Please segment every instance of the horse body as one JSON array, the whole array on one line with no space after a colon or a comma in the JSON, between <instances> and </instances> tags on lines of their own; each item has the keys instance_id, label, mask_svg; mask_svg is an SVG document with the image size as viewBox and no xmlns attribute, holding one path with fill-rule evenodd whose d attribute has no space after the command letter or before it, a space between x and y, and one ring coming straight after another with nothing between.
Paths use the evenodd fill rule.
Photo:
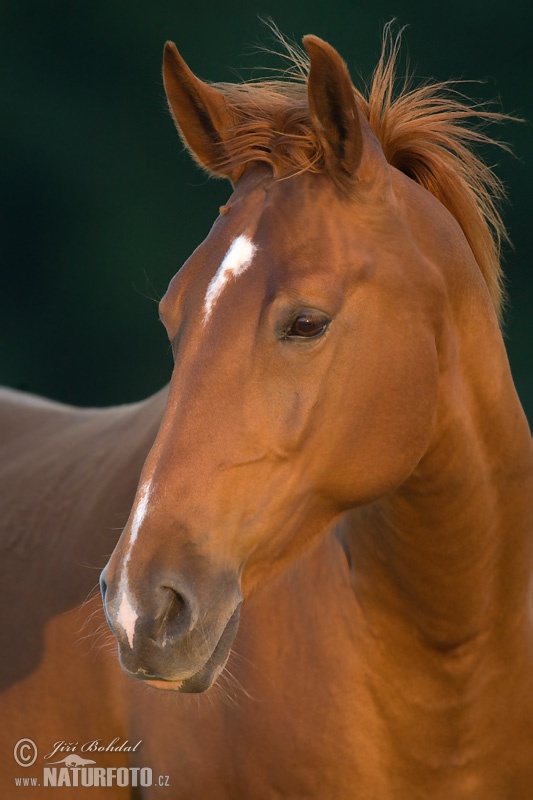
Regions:
<instances>
[{"instance_id":1,"label":"horse body","mask_svg":"<svg viewBox=\"0 0 533 800\"><path fill-rule=\"evenodd\" d=\"M14 762L12 752L17 740L29 737L36 742L41 758L52 751L55 741L83 742L124 731L122 677L109 653L94 643L103 612L94 597L83 606L94 587L99 569L116 540L116 532L127 517L137 483L138 473L157 429L164 392L141 405L100 411L71 408L16 392L3 391L0 398L0 461L2 537L1 544L1 590L3 614L1 660L2 713L6 723L2 728L3 766L0 793L7 798L25 791L14 787L14 776L29 774ZM52 795L58 789L41 790Z\"/></svg>"},{"instance_id":2,"label":"horse body","mask_svg":"<svg viewBox=\"0 0 533 800\"><path fill-rule=\"evenodd\" d=\"M530 433L513 385L497 319L499 291L495 254L482 216L490 213L490 199L479 189L484 171L464 156L473 176L469 185L457 157L450 173L441 138L455 128L420 128L408 139L412 160L400 170L372 132L338 53L311 36L307 99L266 91L273 117L252 136L247 115L260 114L262 96L208 86L195 78L173 47L166 48L164 84L182 136L200 164L231 179L235 190L209 235L173 280L159 309L177 362L168 392L135 406L98 413L7 400L4 416L13 444L6 444L6 548L14 551L4 584L14 627L5 639L15 656L3 665L9 685L3 705L15 736L32 736L22 702L40 703L46 686L56 709L43 704L38 740L114 736L143 741L129 762L169 777L170 785L144 789L142 797L233 798L530 798L533 785L532 631L530 605L533 462ZM86 565L101 566L108 528L122 524L132 511L101 578L105 612L116 639L123 675L109 650L86 651L78 633L84 618L89 633L103 621L93 599L77 610L94 581ZM64 687L62 670L67 662L77 681ZM416 149L424 134L433 147Z\"/></svg>"}]
</instances>

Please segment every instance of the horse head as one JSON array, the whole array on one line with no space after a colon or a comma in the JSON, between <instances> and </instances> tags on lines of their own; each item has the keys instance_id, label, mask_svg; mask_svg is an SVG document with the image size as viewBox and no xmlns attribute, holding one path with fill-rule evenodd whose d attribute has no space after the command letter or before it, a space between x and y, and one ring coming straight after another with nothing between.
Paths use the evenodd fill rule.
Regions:
<instances>
[{"instance_id":1,"label":"horse head","mask_svg":"<svg viewBox=\"0 0 533 800\"><path fill-rule=\"evenodd\" d=\"M461 259L467 282L483 282L458 223L435 197L388 162L354 90L345 63L331 46L311 35L303 40L311 63L306 83L296 88L209 86L195 77L171 43L165 47L164 80L171 111L188 150L205 169L230 180L234 190L207 237L173 279L159 307L175 359L168 401L158 436L144 466L130 519L104 572L102 586L108 621L117 639L123 669L159 688L199 691L209 688L225 665L236 632L243 599L300 555L346 510L371 502L398 487L414 471L430 442L436 411L441 363L437 355L450 288L443 264Z\"/></svg>"}]
</instances>

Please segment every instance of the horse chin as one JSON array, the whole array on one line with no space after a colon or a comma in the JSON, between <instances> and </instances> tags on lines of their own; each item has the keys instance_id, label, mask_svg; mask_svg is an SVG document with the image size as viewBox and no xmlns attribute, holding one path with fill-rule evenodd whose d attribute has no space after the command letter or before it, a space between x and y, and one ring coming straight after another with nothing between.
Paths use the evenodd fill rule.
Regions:
<instances>
[{"instance_id":1,"label":"horse chin","mask_svg":"<svg viewBox=\"0 0 533 800\"><path fill-rule=\"evenodd\" d=\"M142 681L144 684L159 690L183 693L201 693L206 691L214 684L226 665L229 656L229 652L222 663L214 667L211 666L211 658L203 668L189 678L182 680L167 680L163 679L157 680L147 679Z\"/></svg>"}]
</instances>

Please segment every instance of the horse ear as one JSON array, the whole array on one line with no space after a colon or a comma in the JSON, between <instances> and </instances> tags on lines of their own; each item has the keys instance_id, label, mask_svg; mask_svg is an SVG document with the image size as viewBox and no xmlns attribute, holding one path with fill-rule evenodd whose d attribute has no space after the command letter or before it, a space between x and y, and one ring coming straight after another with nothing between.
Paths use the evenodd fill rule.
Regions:
<instances>
[{"instance_id":1,"label":"horse ear","mask_svg":"<svg viewBox=\"0 0 533 800\"><path fill-rule=\"evenodd\" d=\"M365 165L366 157L378 150L383 160L383 155L367 121L362 116L357 106L351 80L346 64L336 50L326 42L313 35L307 35L302 39L310 60L310 69L308 79L308 100L311 119L316 133L323 148L327 165L334 173L340 173L345 177L356 177L370 179L372 175L366 175Z\"/></svg>"},{"instance_id":2,"label":"horse ear","mask_svg":"<svg viewBox=\"0 0 533 800\"><path fill-rule=\"evenodd\" d=\"M163 79L170 110L178 130L187 148L198 163L212 173L234 180L238 176L220 167L225 157L225 139L233 124L233 119L223 94L213 87L205 83L195 76L185 62L173 42L167 42L164 49L163 64Z\"/></svg>"}]
</instances>

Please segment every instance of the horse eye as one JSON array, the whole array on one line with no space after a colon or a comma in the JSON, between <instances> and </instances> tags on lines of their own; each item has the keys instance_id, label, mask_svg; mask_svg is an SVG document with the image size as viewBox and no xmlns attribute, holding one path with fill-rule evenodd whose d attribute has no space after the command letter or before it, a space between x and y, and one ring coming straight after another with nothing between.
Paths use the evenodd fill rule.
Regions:
<instances>
[{"instance_id":1,"label":"horse eye","mask_svg":"<svg viewBox=\"0 0 533 800\"><path fill-rule=\"evenodd\" d=\"M326 315L318 312L304 312L295 317L285 333L283 338L304 338L309 339L317 337L323 334L326 330L329 324L330 320Z\"/></svg>"}]
</instances>

